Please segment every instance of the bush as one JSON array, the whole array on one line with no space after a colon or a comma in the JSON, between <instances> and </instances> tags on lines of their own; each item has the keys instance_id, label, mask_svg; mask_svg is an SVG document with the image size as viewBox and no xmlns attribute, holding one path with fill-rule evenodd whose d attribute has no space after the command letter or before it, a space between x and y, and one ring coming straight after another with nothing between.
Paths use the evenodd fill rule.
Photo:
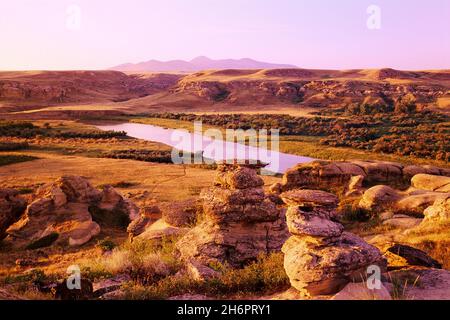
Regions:
<instances>
[{"instance_id":1,"label":"bush","mask_svg":"<svg viewBox=\"0 0 450 320\"><path fill-rule=\"evenodd\" d=\"M155 246L154 244L146 241L135 241L132 243L128 243L120 247L114 248L111 253L96 259L87 262L83 265L82 269L89 273L93 277L102 277L110 275L123 274L129 275L133 282L142 285L150 285L172 274L175 274L181 267L180 263L173 255L174 242L170 241L163 243L162 247Z\"/></svg>"},{"instance_id":2,"label":"bush","mask_svg":"<svg viewBox=\"0 0 450 320\"><path fill-rule=\"evenodd\" d=\"M110 251L114 249L114 248L118 246L113 241L108 238L98 241L97 246L98 247L103 251Z\"/></svg>"}]
</instances>

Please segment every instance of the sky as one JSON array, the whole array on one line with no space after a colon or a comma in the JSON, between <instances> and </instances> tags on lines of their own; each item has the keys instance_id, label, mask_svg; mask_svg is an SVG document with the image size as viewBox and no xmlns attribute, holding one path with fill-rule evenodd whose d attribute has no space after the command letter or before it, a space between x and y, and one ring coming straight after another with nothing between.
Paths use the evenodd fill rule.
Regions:
<instances>
[{"instance_id":1,"label":"sky","mask_svg":"<svg viewBox=\"0 0 450 320\"><path fill-rule=\"evenodd\" d=\"M127 62L140 62L152 59L165 60L178 59L189 60L197 56L207 56L214 59L231 58L249 58L269 62L294 64L302 68L331 69L376 68L388 67L406 70L433 69L450 69L450 0L215 0L15 0L0 0L0 70L48 70L103 69Z\"/></svg>"}]
</instances>

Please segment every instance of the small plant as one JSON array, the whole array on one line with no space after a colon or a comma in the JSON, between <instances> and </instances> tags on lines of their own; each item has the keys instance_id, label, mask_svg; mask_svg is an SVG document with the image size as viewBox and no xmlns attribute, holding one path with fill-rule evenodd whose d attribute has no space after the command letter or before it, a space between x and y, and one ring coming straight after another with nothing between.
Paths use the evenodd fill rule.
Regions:
<instances>
[{"instance_id":1,"label":"small plant","mask_svg":"<svg viewBox=\"0 0 450 320\"><path fill-rule=\"evenodd\" d=\"M410 273L406 273L398 276L393 277L389 274L393 288L392 291L392 296L394 300L406 300L414 298L412 297L408 297L407 292L409 287L421 286L420 277L421 276Z\"/></svg>"},{"instance_id":2,"label":"small plant","mask_svg":"<svg viewBox=\"0 0 450 320\"><path fill-rule=\"evenodd\" d=\"M97 248L98 247L103 251L111 251L115 248L117 247L116 243L109 239L110 238L104 238L106 239L99 240L97 244Z\"/></svg>"}]
</instances>

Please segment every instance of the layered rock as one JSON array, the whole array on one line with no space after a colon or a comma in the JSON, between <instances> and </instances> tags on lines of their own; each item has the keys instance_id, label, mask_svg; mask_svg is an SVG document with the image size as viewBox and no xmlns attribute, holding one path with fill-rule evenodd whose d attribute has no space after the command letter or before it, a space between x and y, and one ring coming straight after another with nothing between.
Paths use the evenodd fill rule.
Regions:
<instances>
[{"instance_id":1,"label":"layered rock","mask_svg":"<svg viewBox=\"0 0 450 320\"><path fill-rule=\"evenodd\" d=\"M449 177L424 174L417 174L411 180L411 187L405 191L399 191L385 185L378 185L370 188L365 191L359 202L359 207L366 210L379 213L385 210L393 214L399 214L420 217L424 217L424 210L431 206L437 201L445 199L449 197L450 193L448 188L450 179ZM392 216L387 217L392 219Z\"/></svg>"},{"instance_id":2,"label":"layered rock","mask_svg":"<svg viewBox=\"0 0 450 320\"><path fill-rule=\"evenodd\" d=\"M379 185L368 189L364 193L359 203L359 207L368 210L375 210L379 211L388 207L400 200L403 196L399 192L388 186L383 185Z\"/></svg>"},{"instance_id":3,"label":"layered rock","mask_svg":"<svg viewBox=\"0 0 450 320\"><path fill-rule=\"evenodd\" d=\"M450 218L450 194L447 194L446 196L436 200L434 204L426 209L424 212L425 219L424 223L435 221L448 221Z\"/></svg>"},{"instance_id":4,"label":"layered rock","mask_svg":"<svg viewBox=\"0 0 450 320\"><path fill-rule=\"evenodd\" d=\"M414 188L424 190L440 192L450 192L450 177L433 175L427 174L416 174L411 180L411 186Z\"/></svg>"},{"instance_id":5,"label":"layered rock","mask_svg":"<svg viewBox=\"0 0 450 320\"><path fill-rule=\"evenodd\" d=\"M185 235L177 244L182 259L205 265L216 262L227 263L235 267L240 267L257 258L259 254L279 250L287 237L287 230L283 214L262 190L264 182L257 174L255 169L250 166L240 165L220 165L214 183L214 187L202 191L200 197L203 207L203 215L199 224Z\"/></svg>"},{"instance_id":6,"label":"layered rock","mask_svg":"<svg viewBox=\"0 0 450 320\"><path fill-rule=\"evenodd\" d=\"M8 227L20 219L20 217L24 212L26 208L26 203L25 199L21 198L18 191L11 189L0 189L0 241L8 235L4 232L8 229Z\"/></svg>"},{"instance_id":7,"label":"layered rock","mask_svg":"<svg viewBox=\"0 0 450 320\"><path fill-rule=\"evenodd\" d=\"M65 245L76 246L84 244L100 233L100 225L94 221L93 216L104 221L114 221L133 218L136 213L137 207L123 197L110 187L106 187L103 191L98 190L91 185L87 179L76 176L63 176L54 182L40 187L34 196L34 200L27 206L25 213L20 220L11 226L7 231L8 235L13 239L12 244L16 246L25 245L29 248L36 248L42 246L48 246L54 243Z\"/></svg>"},{"instance_id":8,"label":"layered rock","mask_svg":"<svg viewBox=\"0 0 450 320\"><path fill-rule=\"evenodd\" d=\"M367 277L367 268L372 265L378 265L383 271L386 266L386 262L378 249L368 244L362 239L355 235L344 231L342 224L335 220L338 198L332 194L316 190L293 190L280 195L289 207L286 216L289 230L292 235L283 246L282 250L285 255L284 266L291 283L294 288L310 296L335 294L348 283L361 281Z\"/></svg>"},{"instance_id":9,"label":"layered rock","mask_svg":"<svg viewBox=\"0 0 450 320\"><path fill-rule=\"evenodd\" d=\"M316 161L304 164L299 164L286 171L283 177L282 183L272 187L273 191L280 192L298 188L311 189L318 189L328 191L345 188L348 192L359 188L360 190L362 185L385 184L401 184L407 182L416 174L427 174L450 177L450 170L431 166L405 166L399 163L380 161L356 161ZM355 176L361 176L355 181Z\"/></svg>"}]
</instances>

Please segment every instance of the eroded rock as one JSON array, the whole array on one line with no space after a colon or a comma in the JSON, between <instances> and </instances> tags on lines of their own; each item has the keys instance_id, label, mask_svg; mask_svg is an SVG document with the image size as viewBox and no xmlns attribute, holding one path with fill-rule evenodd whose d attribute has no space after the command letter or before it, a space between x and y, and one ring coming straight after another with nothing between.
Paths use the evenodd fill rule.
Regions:
<instances>
[{"instance_id":1,"label":"eroded rock","mask_svg":"<svg viewBox=\"0 0 450 320\"><path fill-rule=\"evenodd\" d=\"M93 219L93 215L105 219L100 222L117 220L115 216L122 213L127 219L134 216L137 207L110 187L106 187L103 191L95 189L86 178L75 176L63 176L54 182L40 187L34 196L34 200L30 203L21 219L9 227L7 232L14 246L20 246L24 245L32 249L51 245L55 243L72 246L82 245L100 233L100 225Z\"/></svg>"},{"instance_id":2,"label":"eroded rock","mask_svg":"<svg viewBox=\"0 0 450 320\"><path fill-rule=\"evenodd\" d=\"M419 189L432 191L443 192L450 192L450 177L436 175L424 174L417 174L411 179L411 183L412 187Z\"/></svg>"},{"instance_id":3,"label":"eroded rock","mask_svg":"<svg viewBox=\"0 0 450 320\"><path fill-rule=\"evenodd\" d=\"M375 211L380 211L390 206L395 203L403 197L399 192L388 186L383 185L379 185L371 188L365 191L359 203L359 207L366 210Z\"/></svg>"},{"instance_id":4,"label":"eroded rock","mask_svg":"<svg viewBox=\"0 0 450 320\"><path fill-rule=\"evenodd\" d=\"M283 214L262 190L263 181L251 167L237 165L224 165L219 167L214 187L203 191L200 196L203 206L203 216L199 224L178 241L177 247L185 261L196 261L206 266L213 262L228 263L235 267L240 267L248 262L256 259L259 254L272 252L280 249L287 236L287 230Z\"/></svg>"},{"instance_id":5,"label":"eroded rock","mask_svg":"<svg viewBox=\"0 0 450 320\"><path fill-rule=\"evenodd\" d=\"M289 206L286 216L289 229L292 235L284 244L282 250L285 255L284 262L284 267L293 287L309 296L328 295L338 292L351 281L362 281L367 274L367 268L372 265L377 265L384 270L386 263L379 250L355 235L344 231L344 227L338 222L333 220L336 216L337 198L333 195L317 191L317 203L313 199L314 190L294 190L281 195L281 197Z\"/></svg>"}]
</instances>

